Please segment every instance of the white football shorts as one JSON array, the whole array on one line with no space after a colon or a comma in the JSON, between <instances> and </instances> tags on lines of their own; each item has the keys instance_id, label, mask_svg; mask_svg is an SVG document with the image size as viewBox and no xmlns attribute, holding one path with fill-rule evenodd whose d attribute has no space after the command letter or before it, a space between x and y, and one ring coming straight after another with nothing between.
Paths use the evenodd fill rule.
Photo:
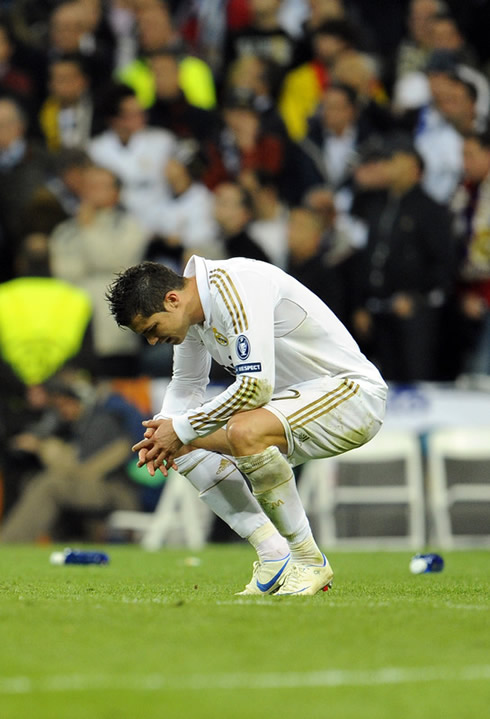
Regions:
<instances>
[{"instance_id":1,"label":"white football shorts","mask_svg":"<svg viewBox=\"0 0 490 719\"><path fill-rule=\"evenodd\" d=\"M373 438L382 425L385 412L386 398L378 385L371 393L366 385L361 386L353 380L324 377L291 386L273 397L263 408L273 413L282 423L288 443L288 460L294 467L309 460L335 456L360 446Z\"/></svg>"}]
</instances>

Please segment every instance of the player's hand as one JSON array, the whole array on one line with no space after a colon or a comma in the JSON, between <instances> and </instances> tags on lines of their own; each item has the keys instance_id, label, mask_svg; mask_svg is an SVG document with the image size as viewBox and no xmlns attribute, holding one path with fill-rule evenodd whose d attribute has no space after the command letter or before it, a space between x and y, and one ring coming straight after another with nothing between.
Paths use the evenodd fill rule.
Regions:
<instances>
[{"instance_id":1,"label":"player's hand","mask_svg":"<svg viewBox=\"0 0 490 719\"><path fill-rule=\"evenodd\" d=\"M167 477L168 471L171 467L177 469L175 462L175 456L183 445L174 430L171 419L162 419L160 420L149 420L142 423L146 428L145 435L145 439L133 446L132 450L138 453L138 466L146 465L151 476L153 476L158 469Z\"/></svg>"}]
</instances>

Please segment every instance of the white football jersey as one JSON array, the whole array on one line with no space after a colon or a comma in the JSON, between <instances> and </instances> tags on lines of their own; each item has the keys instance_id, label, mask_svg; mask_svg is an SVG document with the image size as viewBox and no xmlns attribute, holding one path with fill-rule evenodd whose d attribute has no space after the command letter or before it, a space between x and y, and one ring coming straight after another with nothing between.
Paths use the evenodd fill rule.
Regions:
<instances>
[{"instance_id":1,"label":"white football jersey","mask_svg":"<svg viewBox=\"0 0 490 719\"><path fill-rule=\"evenodd\" d=\"M329 308L311 291L283 271L267 263L243 258L213 261L193 256L183 272L186 277L195 276L205 317L204 323L191 327L183 343L174 348L173 375L157 418L172 416L175 431L185 444L200 436L206 436L225 424L230 417L239 411L257 408L267 403L273 394L283 391L290 386L324 376L353 380L373 393L385 397L386 386L378 370L362 353L349 332ZM203 403L212 357L235 376L235 381L217 396Z\"/></svg>"}]
</instances>

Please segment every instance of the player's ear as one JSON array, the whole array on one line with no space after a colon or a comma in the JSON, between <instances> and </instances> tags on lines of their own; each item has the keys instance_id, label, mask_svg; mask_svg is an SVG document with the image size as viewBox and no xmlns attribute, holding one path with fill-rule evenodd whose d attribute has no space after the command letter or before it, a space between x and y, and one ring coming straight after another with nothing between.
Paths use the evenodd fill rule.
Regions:
<instances>
[{"instance_id":1,"label":"player's ear","mask_svg":"<svg viewBox=\"0 0 490 719\"><path fill-rule=\"evenodd\" d=\"M163 306L165 311L170 311L178 306L180 302L180 296L177 291L171 290L165 296Z\"/></svg>"}]
</instances>

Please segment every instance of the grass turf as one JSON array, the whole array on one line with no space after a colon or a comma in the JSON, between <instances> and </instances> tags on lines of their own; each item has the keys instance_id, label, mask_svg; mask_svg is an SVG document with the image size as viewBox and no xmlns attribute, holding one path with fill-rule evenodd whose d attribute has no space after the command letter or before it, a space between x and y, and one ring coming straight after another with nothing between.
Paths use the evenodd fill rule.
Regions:
<instances>
[{"instance_id":1,"label":"grass turf","mask_svg":"<svg viewBox=\"0 0 490 719\"><path fill-rule=\"evenodd\" d=\"M248 580L254 555L247 545L211 545L198 554L201 564L189 567L187 550L166 549L150 555L135 547L109 546L111 562L107 567L51 566L48 559L53 547L0 547L0 715L2 719L178 719L243 719L269 717L273 719L316 719L327 714L338 719L476 719L487 715L490 704L489 552L446 552L446 568L441 574L414 576L408 572L409 553L328 553L335 572L334 590L311 597L234 597Z\"/></svg>"}]
</instances>

